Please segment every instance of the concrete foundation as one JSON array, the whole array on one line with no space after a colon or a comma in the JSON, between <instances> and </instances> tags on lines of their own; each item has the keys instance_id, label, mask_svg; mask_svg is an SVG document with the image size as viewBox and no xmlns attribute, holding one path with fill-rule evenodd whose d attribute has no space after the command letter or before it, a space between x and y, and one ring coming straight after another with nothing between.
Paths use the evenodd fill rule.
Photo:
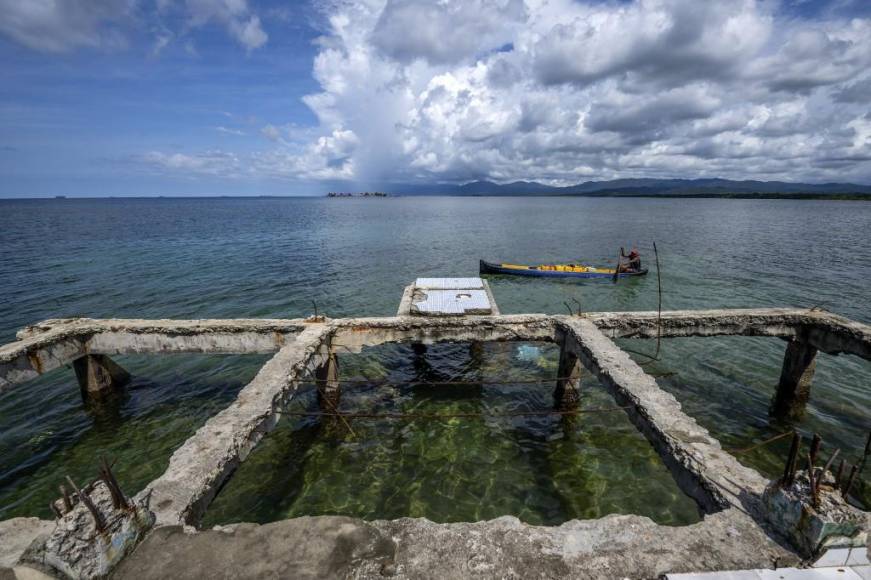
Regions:
<instances>
[{"instance_id":1,"label":"concrete foundation","mask_svg":"<svg viewBox=\"0 0 871 580\"><path fill-rule=\"evenodd\" d=\"M121 389L130 379L129 373L105 355L94 355L90 354L73 361L73 366L82 395L85 400L104 397Z\"/></svg>"},{"instance_id":2,"label":"concrete foundation","mask_svg":"<svg viewBox=\"0 0 871 580\"><path fill-rule=\"evenodd\" d=\"M338 410L341 394L341 389L339 379L339 366L338 359L335 353L328 346L324 348L329 352L325 356L325 362L316 368L315 373L319 404L323 410L328 412Z\"/></svg>"},{"instance_id":3,"label":"concrete foundation","mask_svg":"<svg viewBox=\"0 0 871 580\"><path fill-rule=\"evenodd\" d=\"M771 482L733 457L611 339L730 335L778 337L790 341L780 391L797 399L806 391L816 351L832 354L848 353L871 360L871 328L826 312L792 309L751 309L646 313L590 313L580 317L533 314L497 316L355 318L317 321L287 320L162 321L69 319L48 321L21 331L18 342L0 347L0 391L76 360L83 360L86 384L116 384L105 355L172 352L275 353L229 407L214 416L174 453L165 472L134 499L154 513L156 529L134 553L122 561L118 577L342 576L347 577L456 577L478 575L493 577L653 577L665 572L769 567L774 559L784 566L808 556L807 545L794 536L798 525L765 499ZM364 347L397 342L411 343L422 361L428 344L446 341L479 344L489 341L545 341L562 346L555 394L558 405L575 405L582 364L599 378L660 455L683 491L695 499L707 516L699 525L668 528L634 516L616 516L553 527L528 526L509 516L488 522L442 524L410 519L368 523L346 518L301 518L264 526L241 525L210 532L188 533L194 526L226 480L265 434L272 430L298 386L314 374L324 400L337 400L340 382L336 352L357 352ZM59 532L59 541L77 534L72 529ZM858 527L867 532L868 522L858 521ZM472 345L470 356L483 354Z\"/></svg>"},{"instance_id":4,"label":"concrete foundation","mask_svg":"<svg viewBox=\"0 0 871 580\"><path fill-rule=\"evenodd\" d=\"M302 332L308 324L302 319L162 320L76 318L49 320L26 328L18 334L20 340L0 347L0 392L71 362L87 354L182 353L238 354L260 354L277 352L289 338ZM589 313L584 316L611 338L641 338L732 335L777 337L789 340L798 336L810 345L827 354L852 354L871 361L871 331L868 326L824 311L780 308L685 311L614 313ZM533 315L504 315L429 319L404 316L381 318L355 318L326 321L340 337L360 347L389 342L436 342L440 340L552 340L552 323L567 316Z\"/></svg>"},{"instance_id":5,"label":"concrete foundation","mask_svg":"<svg viewBox=\"0 0 871 580\"><path fill-rule=\"evenodd\" d=\"M835 486L834 475L817 471L816 476L823 478L819 493L819 501L814 505L807 471L801 471L790 485L786 486L777 481L770 484L763 495L763 499L769 519L776 522L777 527L788 532L791 543L797 547L801 553L813 557L822 556L828 549L863 548L868 544L868 533L871 528L871 514L860 511L847 503Z\"/></svg>"},{"instance_id":6,"label":"concrete foundation","mask_svg":"<svg viewBox=\"0 0 871 580\"><path fill-rule=\"evenodd\" d=\"M560 356L558 366L556 387L554 393L554 400L555 408L559 410L570 410L577 407L580 402L581 363L577 355L563 346L560 351Z\"/></svg>"},{"instance_id":7,"label":"concrete foundation","mask_svg":"<svg viewBox=\"0 0 871 580\"><path fill-rule=\"evenodd\" d=\"M772 415L779 416L798 416L803 413L810 395L810 389L816 366L817 349L806 342L794 338L787 345L780 378L776 393L772 401L771 410Z\"/></svg>"}]
</instances>

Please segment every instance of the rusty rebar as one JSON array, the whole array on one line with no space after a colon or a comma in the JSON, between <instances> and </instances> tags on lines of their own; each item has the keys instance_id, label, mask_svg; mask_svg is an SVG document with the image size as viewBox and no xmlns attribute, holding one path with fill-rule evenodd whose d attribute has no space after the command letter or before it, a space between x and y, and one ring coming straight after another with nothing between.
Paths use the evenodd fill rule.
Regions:
<instances>
[{"instance_id":1,"label":"rusty rebar","mask_svg":"<svg viewBox=\"0 0 871 580\"><path fill-rule=\"evenodd\" d=\"M789 435L792 432L785 432L767 439L759 443L746 448L740 448L726 449L727 452L731 454L740 454L747 453L770 444L783 438Z\"/></svg>"},{"instance_id":2,"label":"rusty rebar","mask_svg":"<svg viewBox=\"0 0 871 580\"><path fill-rule=\"evenodd\" d=\"M68 481L78 497L80 502L84 504L94 519L95 527L98 533L103 533L106 529L106 524L105 519L102 514L92 501L89 496L81 491L70 477L66 475L66 480Z\"/></svg>"},{"instance_id":3,"label":"rusty rebar","mask_svg":"<svg viewBox=\"0 0 871 580\"><path fill-rule=\"evenodd\" d=\"M850 474L846 482L846 484L842 489L842 496L846 499L850 492L857 475L858 470L858 466L854 464L851 469Z\"/></svg>"},{"instance_id":4,"label":"rusty rebar","mask_svg":"<svg viewBox=\"0 0 871 580\"><path fill-rule=\"evenodd\" d=\"M793 435L789 452L787 458L782 479L782 485L786 486L793 485L795 474L795 467L801 443L801 436L797 431L793 431Z\"/></svg>"},{"instance_id":5,"label":"rusty rebar","mask_svg":"<svg viewBox=\"0 0 871 580\"><path fill-rule=\"evenodd\" d=\"M102 480L104 481L109 490L112 499L113 507L116 509L129 509L129 504L114 475L111 470L111 467L103 457L100 471Z\"/></svg>"},{"instance_id":6,"label":"rusty rebar","mask_svg":"<svg viewBox=\"0 0 871 580\"><path fill-rule=\"evenodd\" d=\"M822 445L822 440L819 434L814 433L810 449L810 456L812 463L816 461L817 457Z\"/></svg>"},{"instance_id":7,"label":"rusty rebar","mask_svg":"<svg viewBox=\"0 0 871 580\"><path fill-rule=\"evenodd\" d=\"M838 470L837 470L835 478L835 485L836 489L840 489L842 484L842 479L846 461L842 458L839 464Z\"/></svg>"},{"instance_id":8,"label":"rusty rebar","mask_svg":"<svg viewBox=\"0 0 871 580\"><path fill-rule=\"evenodd\" d=\"M51 509L54 513L59 520L63 515L56 505L55 501L51 501L49 505Z\"/></svg>"},{"instance_id":9,"label":"rusty rebar","mask_svg":"<svg viewBox=\"0 0 871 580\"><path fill-rule=\"evenodd\" d=\"M61 494L64 507L67 513L73 509L73 504L68 491L66 487L63 484L59 485L59 490Z\"/></svg>"},{"instance_id":10,"label":"rusty rebar","mask_svg":"<svg viewBox=\"0 0 871 580\"><path fill-rule=\"evenodd\" d=\"M813 458L810 452L807 456L808 465L807 470L811 495L812 506L817 509L819 505L819 497L817 492L816 483L814 472Z\"/></svg>"},{"instance_id":11,"label":"rusty rebar","mask_svg":"<svg viewBox=\"0 0 871 580\"><path fill-rule=\"evenodd\" d=\"M819 491L822 481L824 478L826 473L829 469L840 452L839 448L834 451L832 455L826 463L823 468L817 481L817 491Z\"/></svg>"}]
</instances>

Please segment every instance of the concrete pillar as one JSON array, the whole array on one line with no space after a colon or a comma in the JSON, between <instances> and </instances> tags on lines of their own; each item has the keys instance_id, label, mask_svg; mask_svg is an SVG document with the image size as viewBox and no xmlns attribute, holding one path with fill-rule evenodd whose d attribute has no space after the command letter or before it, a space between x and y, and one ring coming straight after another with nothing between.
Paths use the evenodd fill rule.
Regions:
<instances>
[{"instance_id":1,"label":"concrete pillar","mask_svg":"<svg viewBox=\"0 0 871 580\"><path fill-rule=\"evenodd\" d=\"M73 366L84 400L105 396L118 390L131 379L129 373L105 355L86 355L73 361Z\"/></svg>"},{"instance_id":2,"label":"concrete pillar","mask_svg":"<svg viewBox=\"0 0 871 580\"><path fill-rule=\"evenodd\" d=\"M579 389L581 373L581 364L577 356L569 351L563 346L560 352L560 357L558 367L558 377L556 387L554 392L555 408L562 410L569 410L577 407L580 401L580 393Z\"/></svg>"},{"instance_id":3,"label":"concrete pillar","mask_svg":"<svg viewBox=\"0 0 871 580\"><path fill-rule=\"evenodd\" d=\"M341 393L339 378L339 366L336 354L331 349L324 362L315 371L316 384L318 392L318 401L323 410L328 412L337 410L339 404Z\"/></svg>"},{"instance_id":4,"label":"concrete pillar","mask_svg":"<svg viewBox=\"0 0 871 580\"><path fill-rule=\"evenodd\" d=\"M476 370L480 369L483 365L484 359L484 343L479 341L471 341L469 344L469 356L471 365L476 368Z\"/></svg>"},{"instance_id":5,"label":"concrete pillar","mask_svg":"<svg viewBox=\"0 0 871 580\"><path fill-rule=\"evenodd\" d=\"M772 415L783 415L794 416L802 413L809 398L811 384L815 370L817 349L802 341L794 339L788 343L786 350L779 383L772 402L771 411Z\"/></svg>"}]
</instances>

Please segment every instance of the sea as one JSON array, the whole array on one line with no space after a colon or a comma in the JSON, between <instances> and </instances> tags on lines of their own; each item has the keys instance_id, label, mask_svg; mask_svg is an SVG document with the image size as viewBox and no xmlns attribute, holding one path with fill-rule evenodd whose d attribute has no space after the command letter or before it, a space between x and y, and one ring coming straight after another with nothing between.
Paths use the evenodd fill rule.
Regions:
<instances>
[{"instance_id":1,"label":"sea","mask_svg":"<svg viewBox=\"0 0 871 580\"><path fill-rule=\"evenodd\" d=\"M239 198L180 198L0 200L0 341L8 344L25 325L57 317L170 318L298 318L317 312L332 317L394 315L404 286L421 276L476 276L479 260L612 266L621 248L639 247L649 275L631 280L563 280L492 277L489 282L502 313L551 313L655 310L661 297L664 309L779 307L821 308L871 324L871 203L860 201L527 197ZM441 522L482 520L507 515L545 526L615 513L638 514L672 526L699 520L698 506L681 492L651 446L620 411L571 416L521 414L551 408L558 353L552 345L532 343L468 344L444 343L421 352L408 345L390 345L339 354L342 376L356 381L342 396L342 411L406 414L478 414L471 417L358 418L344 424L310 414L318 408L310 385L304 386L279 424L229 480L205 515L203 526L242 521L265 522L302 515L340 514L368 519L422 517ZM22 516L50 517L49 504L67 475L81 482L96 477L101 458L113 461L121 486L131 495L163 472L173 451L211 416L227 406L267 359L265 355L137 355L115 357L134 377L123 393L101 406L83 404L73 371L64 367L0 393L0 519ZM666 339L646 371L742 462L773 478L782 470L789 438L754 446L793 429L823 437L823 458L839 448L848 462L859 462L871 425L871 363L854 357L820 354L807 412L790 420L768 413L786 346L780 339L721 337ZM581 408L605 408L615 403L589 373L582 379ZM852 502L871 507L871 469L865 469L854 489ZM623 340L621 345L639 353L656 354L654 340Z\"/></svg>"}]
</instances>

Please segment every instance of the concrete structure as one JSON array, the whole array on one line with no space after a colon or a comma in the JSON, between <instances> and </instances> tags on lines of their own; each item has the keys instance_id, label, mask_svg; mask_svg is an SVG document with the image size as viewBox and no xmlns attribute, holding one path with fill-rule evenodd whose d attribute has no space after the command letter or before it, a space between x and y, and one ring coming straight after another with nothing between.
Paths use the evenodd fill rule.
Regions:
<instances>
[{"instance_id":1,"label":"concrete structure","mask_svg":"<svg viewBox=\"0 0 871 580\"><path fill-rule=\"evenodd\" d=\"M260 569L265 574L369 576L451 577L480 573L489 576L653 577L661 573L768 567L775 561L788 566L842 544L798 545L783 513L774 513L764 499L771 482L733 457L611 339L731 335L777 337L789 341L782 379L775 395L794 410L806 399L813 353L852 354L871 360L871 327L823 311L792 309L727 310L560 315L420 316L304 320L50 320L21 331L17 342L0 347L0 390L15 388L26 380L85 357L90 360L131 353L275 353L229 407L212 417L171 456L167 470L134 499L154 514L156 529L119 568L120 577L237 575L221 567L232 559L240 576ZM338 400L340 383L336 344L352 352L368 346L394 342L427 344L444 341L547 341L562 346L556 392L558 406L574 405L582 366L598 377L657 451L683 491L695 499L706 516L699 524L672 529L635 516L612 516L589 522L572 521L557 527L530 527L512 518L461 524L435 524L421 519L369 523L345 518L304 518L262 526L238 526L220 531L183 534L177 526L195 526L218 491L258 442L272 429L300 384L314 376L327 407ZM246 564L245 545L258 542L273 561ZM306 543L310 551L297 556L286 544L272 545L272 534ZM865 532L869 527L868 514L839 505ZM188 550L209 548L212 568ZM308 560L310 568L292 568Z\"/></svg>"},{"instance_id":2,"label":"concrete structure","mask_svg":"<svg viewBox=\"0 0 871 580\"><path fill-rule=\"evenodd\" d=\"M418 278L415 283L406 287L401 300L397 316L433 316L482 315L500 315L499 310L487 281L479 277L469 278Z\"/></svg>"}]
</instances>

